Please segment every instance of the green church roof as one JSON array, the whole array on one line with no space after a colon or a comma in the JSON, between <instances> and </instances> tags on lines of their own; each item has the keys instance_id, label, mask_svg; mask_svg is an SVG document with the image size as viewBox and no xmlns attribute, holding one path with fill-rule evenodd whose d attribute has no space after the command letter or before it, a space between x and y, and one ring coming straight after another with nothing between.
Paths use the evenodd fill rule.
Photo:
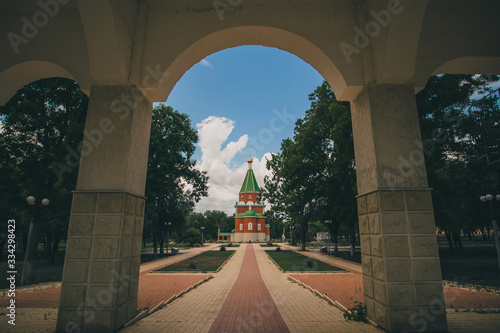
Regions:
<instances>
[{"instance_id":1,"label":"green church roof","mask_svg":"<svg viewBox=\"0 0 500 333\"><path fill-rule=\"evenodd\" d=\"M252 210L248 210L248 211L241 213L235 216L238 217L243 217L254 216L261 217L264 215L260 213L258 213Z\"/></svg>"},{"instance_id":2,"label":"green church roof","mask_svg":"<svg viewBox=\"0 0 500 333\"><path fill-rule=\"evenodd\" d=\"M252 160L250 158L248 161L249 167L241 188L240 192L260 192L254 173L251 167Z\"/></svg>"}]
</instances>

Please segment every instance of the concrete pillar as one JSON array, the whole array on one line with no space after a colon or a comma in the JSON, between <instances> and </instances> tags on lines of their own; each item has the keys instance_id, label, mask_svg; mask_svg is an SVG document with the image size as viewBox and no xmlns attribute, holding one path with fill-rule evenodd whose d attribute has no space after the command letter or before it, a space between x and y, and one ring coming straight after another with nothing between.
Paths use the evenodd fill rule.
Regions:
<instances>
[{"instance_id":1,"label":"concrete pillar","mask_svg":"<svg viewBox=\"0 0 500 333\"><path fill-rule=\"evenodd\" d=\"M409 85L375 84L367 86L351 104L356 163L358 194L358 205L362 258L364 294L368 317L389 331L426 332L446 331L447 327L438 250L430 189L428 187L420 130L413 87Z\"/></svg>"},{"instance_id":2,"label":"concrete pillar","mask_svg":"<svg viewBox=\"0 0 500 333\"><path fill-rule=\"evenodd\" d=\"M77 186L74 192L69 227L57 326L57 332L113 332L136 315L141 244L145 201L144 193L151 122L152 106L140 92L130 85L123 86L96 86L92 87L85 128L85 137L83 142Z\"/></svg>"}]
</instances>

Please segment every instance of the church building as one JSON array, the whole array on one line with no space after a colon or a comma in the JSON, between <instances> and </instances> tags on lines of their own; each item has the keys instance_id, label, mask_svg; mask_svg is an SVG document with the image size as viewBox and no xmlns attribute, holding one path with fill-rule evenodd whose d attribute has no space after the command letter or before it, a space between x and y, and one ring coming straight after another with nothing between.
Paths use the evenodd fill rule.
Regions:
<instances>
[{"instance_id":1,"label":"church building","mask_svg":"<svg viewBox=\"0 0 500 333\"><path fill-rule=\"evenodd\" d=\"M235 206L236 211L235 222L235 229L230 233L218 233L218 241L230 240L232 242L266 242L270 240L270 226L265 223L265 218L263 214L264 206L260 196L260 192L252 167L253 160L250 157L248 161L248 169L238 196L238 200Z\"/></svg>"}]
</instances>

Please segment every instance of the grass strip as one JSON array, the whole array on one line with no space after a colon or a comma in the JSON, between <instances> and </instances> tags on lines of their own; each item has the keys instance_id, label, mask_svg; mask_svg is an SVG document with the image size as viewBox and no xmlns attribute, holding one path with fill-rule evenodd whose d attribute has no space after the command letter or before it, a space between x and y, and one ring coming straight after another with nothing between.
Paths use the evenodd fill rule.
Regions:
<instances>
[{"instance_id":1,"label":"grass strip","mask_svg":"<svg viewBox=\"0 0 500 333\"><path fill-rule=\"evenodd\" d=\"M176 263L172 265L166 266L154 271L155 272L214 272L236 251L232 250L227 250L225 251L207 251L202 253L198 255Z\"/></svg>"},{"instance_id":2,"label":"grass strip","mask_svg":"<svg viewBox=\"0 0 500 333\"><path fill-rule=\"evenodd\" d=\"M288 272L320 272L333 271L344 272L346 271L338 267L333 266L323 262L303 255L293 251L287 250L283 250L279 252L271 250L266 250L266 252L280 267L283 271Z\"/></svg>"}]
</instances>

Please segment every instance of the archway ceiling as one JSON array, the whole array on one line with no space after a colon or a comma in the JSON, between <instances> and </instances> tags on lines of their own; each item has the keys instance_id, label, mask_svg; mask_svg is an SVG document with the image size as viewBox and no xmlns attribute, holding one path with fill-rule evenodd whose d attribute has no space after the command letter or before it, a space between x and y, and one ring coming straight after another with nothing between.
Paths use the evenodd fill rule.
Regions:
<instances>
[{"instance_id":1,"label":"archway ceiling","mask_svg":"<svg viewBox=\"0 0 500 333\"><path fill-rule=\"evenodd\" d=\"M180 1L154 0L145 1L127 0L60 0L48 1L52 6L43 7L36 1L19 3L15 0L5 0L0 3L0 29L5 37L0 42L0 104L4 103L23 85L37 79L57 75L76 79L84 91L89 91L92 84L135 84L145 91L150 101L164 101L175 84L187 69L208 55L223 49L243 45L261 45L283 49L300 57L314 67L330 84L339 99L352 100L366 83L412 83L417 90L422 88L430 75L442 72L500 74L500 40L497 27L497 14L500 10L500 2L492 0L422 0L418 1L372 0L361 1L341 0L224 0L218 1L184 0Z\"/></svg>"}]
</instances>

